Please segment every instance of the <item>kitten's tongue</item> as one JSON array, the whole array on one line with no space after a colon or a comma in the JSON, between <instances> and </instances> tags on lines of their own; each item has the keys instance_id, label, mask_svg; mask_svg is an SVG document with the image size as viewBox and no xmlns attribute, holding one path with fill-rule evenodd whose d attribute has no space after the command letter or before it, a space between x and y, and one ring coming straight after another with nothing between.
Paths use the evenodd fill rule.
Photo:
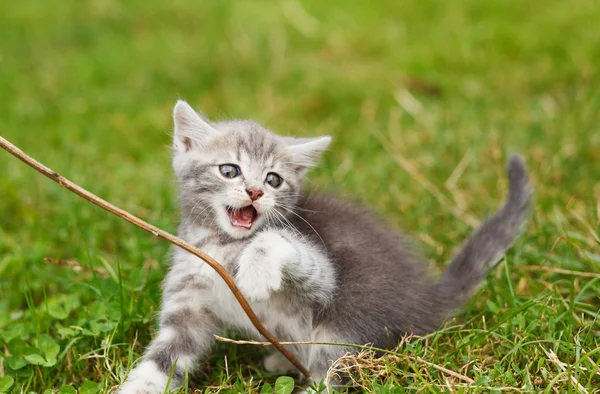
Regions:
<instances>
[{"instance_id":1,"label":"kitten's tongue","mask_svg":"<svg viewBox=\"0 0 600 394\"><path fill-rule=\"evenodd\" d=\"M238 226L246 228L250 228L255 217L256 211L252 205L238 209L233 210L231 214L232 223L234 226Z\"/></svg>"}]
</instances>

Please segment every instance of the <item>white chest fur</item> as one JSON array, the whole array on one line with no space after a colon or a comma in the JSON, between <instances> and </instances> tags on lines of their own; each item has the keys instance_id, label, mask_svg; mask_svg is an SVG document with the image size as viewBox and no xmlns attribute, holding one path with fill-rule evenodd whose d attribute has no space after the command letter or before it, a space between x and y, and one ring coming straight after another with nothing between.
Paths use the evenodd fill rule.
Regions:
<instances>
[{"instance_id":1,"label":"white chest fur","mask_svg":"<svg viewBox=\"0 0 600 394\"><path fill-rule=\"evenodd\" d=\"M210 266L200 259L182 250L177 250L174 256L174 263L172 269L167 278L167 287L177 288L176 283L192 277L202 285L189 290L185 290L187 302L194 308L207 308L227 328L231 328L243 331L255 338L260 338L259 334L225 282ZM284 289L267 300L250 303L252 308L266 327L280 337L284 337L288 340L310 340L310 328L312 324L312 313L307 306L293 301L290 295ZM246 245L235 243L227 245L222 245L216 242L209 242L201 246L201 250L227 268L231 273L236 269L237 259ZM170 309L169 300L165 299L164 309Z\"/></svg>"}]
</instances>

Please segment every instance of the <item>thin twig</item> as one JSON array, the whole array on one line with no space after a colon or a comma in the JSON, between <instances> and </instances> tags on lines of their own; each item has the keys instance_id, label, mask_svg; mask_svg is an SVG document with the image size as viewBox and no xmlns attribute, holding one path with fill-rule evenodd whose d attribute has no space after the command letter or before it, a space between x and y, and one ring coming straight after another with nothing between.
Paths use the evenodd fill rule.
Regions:
<instances>
[{"instance_id":1,"label":"thin twig","mask_svg":"<svg viewBox=\"0 0 600 394\"><path fill-rule=\"evenodd\" d=\"M268 347L274 345L270 342L263 341L245 340L236 340L224 337L217 335L212 335L217 341L222 342L243 345L252 345ZM358 346L360 345L341 344L343 343L326 342L304 341L297 342L291 341L286 342L279 342L283 345L329 345L352 346Z\"/></svg>"},{"instance_id":2,"label":"thin twig","mask_svg":"<svg viewBox=\"0 0 600 394\"><path fill-rule=\"evenodd\" d=\"M238 288L229 274L219 263L201 251L177 237L157 227L102 199L86 190L35 160L0 135L0 146L19 159L42 174L83 198L123 219L147 231L160 238L164 239L196 256L205 262L221 276L257 330L299 370L305 377L310 378L310 372L268 331L260 321L241 292Z\"/></svg>"},{"instance_id":3,"label":"thin twig","mask_svg":"<svg viewBox=\"0 0 600 394\"><path fill-rule=\"evenodd\" d=\"M365 350L372 350L387 353L396 356L396 352L388 350L375 348L368 345L363 345L329 342L323 342L305 341L303 342L281 342L285 345L327 345L332 346L353 347ZM456 378L470 384L474 384L474 380L466 376L433 363L427 361L417 356L407 355L408 357ZM265 346L271 346L271 343L262 341L242 340L235 340L215 335L214 336L216 340L222 342L245 345L246 344Z\"/></svg>"}]
</instances>

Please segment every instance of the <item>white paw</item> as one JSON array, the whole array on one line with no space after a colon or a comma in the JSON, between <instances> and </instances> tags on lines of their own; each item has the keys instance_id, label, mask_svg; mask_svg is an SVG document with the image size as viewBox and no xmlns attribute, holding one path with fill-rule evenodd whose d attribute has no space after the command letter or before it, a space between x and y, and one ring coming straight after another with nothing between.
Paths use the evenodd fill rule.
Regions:
<instances>
[{"instance_id":1,"label":"white paw","mask_svg":"<svg viewBox=\"0 0 600 394\"><path fill-rule=\"evenodd\" d=\"M149 381L141 380L136 380L132 381L127 381L121 386L117 392L117 394L162 394L164 391L164 387L162 391L158 386L150 384L149 385Z\"/></svg>"},{"instance_id":2,"label":"white paw","mask_svg":"<svg viewBox=\"0 0 600 394\"><path fill-rule=\"evenodd\" d=\"M121 386L117 392L117 394L160 394L164 393L169 379L165 374L159 371L154 363L142 361L134 370L130 372L128 379ZM173 391L174 387L170 387Z\"/></svg>"},{"instance_id":3,"label":"white paw","mask_svg":"<svg viewBox=\"0 0 600 394\"><path fill-rule=\"evenodd\" d=\"M269 255L262 252L262 248L258 250L253 249L243 252L240 258L238 271L236 277L236 281L244 296L251 301L259 301L268 299L271 293L280 290L282 281L280 262L274 259Z\"/></svg>"},{"instance_id":4,"label":"white paw","mask_svg":"<svg viewBox=\"0 0 600 394\"><path fill-rule=\"evenodd\" d=\"M282 268L285 262L290 259L294 252L293 247L283 238L277 234L272 232L265 232L257 235L255 239L250 243L242 253L238 262L239 266L236 276L236 282L245 297L250 301L259 301L268 299L271 293L280 290L282 283Z\"/></svg>"}]
</instances>

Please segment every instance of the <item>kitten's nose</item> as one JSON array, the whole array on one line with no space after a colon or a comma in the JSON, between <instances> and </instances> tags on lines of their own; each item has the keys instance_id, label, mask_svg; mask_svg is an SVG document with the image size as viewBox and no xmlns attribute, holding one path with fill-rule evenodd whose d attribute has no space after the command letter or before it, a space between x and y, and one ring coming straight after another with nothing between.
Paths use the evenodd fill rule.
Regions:
<instances>
[{"instance_id":1,"label":"kitten's nose","mask_svg":"<svg viewBox=\"0 0 600 394\"><path fill-rule=\"evenodd\" d=\"M263 196L264 192L260 189L248 188L250 189L246 189L247 194L249 195L252 201L254 201Z\"/></svg>"}]
</instances>

